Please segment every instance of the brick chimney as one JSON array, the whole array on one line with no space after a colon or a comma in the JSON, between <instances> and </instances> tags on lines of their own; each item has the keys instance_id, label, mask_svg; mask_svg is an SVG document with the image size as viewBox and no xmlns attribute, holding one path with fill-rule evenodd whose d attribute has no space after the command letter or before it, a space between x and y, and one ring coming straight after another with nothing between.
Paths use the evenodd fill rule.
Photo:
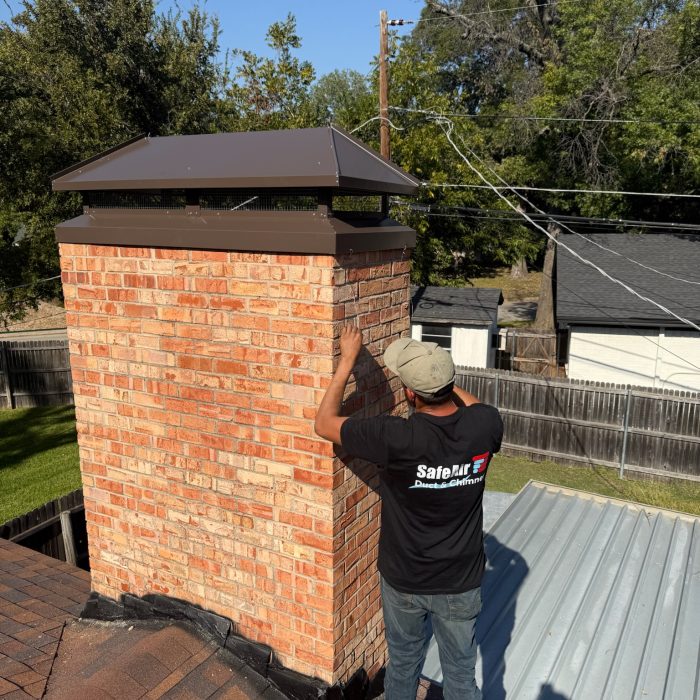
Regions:
<instances>
[{"instance_id":1,"label":"brick chimney","mask_svg":"<svg viewBox=\"0 0 700 700\"><path fill-rule=\"evenodd\" d=\"M286 667L329 683L345 682L360 668L373 675L385 662L376 558L380 506L372 467L350 459L313 434L314 414L333 371L340 330L347 321L359 324L367 347L348 393L348 410L370 415L401 409L397 384L387 382L381 362L382 348L409 330L409 255L416 234L387 217L387 193L413 193L418 182L340 130L326 129L141 139L57 175L53 188L84 192L84 215L57 227L70 345L93 590L109 599L160 593L231 619L236 634L268 645Z\"/></svg>"}]
</instances>

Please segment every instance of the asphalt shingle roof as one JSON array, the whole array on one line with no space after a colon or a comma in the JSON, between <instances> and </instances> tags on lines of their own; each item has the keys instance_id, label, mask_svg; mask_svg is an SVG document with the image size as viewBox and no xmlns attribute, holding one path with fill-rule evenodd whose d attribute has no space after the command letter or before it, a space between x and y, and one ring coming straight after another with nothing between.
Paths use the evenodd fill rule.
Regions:
<instances>
[{"instance_id":1,"label":"asphalt shingle roof","mask_svg":"<svg viewBox=\"0 0 700 700\"><path fill-rule=\"evenodd\" d=\"M439 287L434 286L420 287L413 286L412 291L412 321L419 323L450 323L489 324L497 320L498 305L503 304L503 297L500 289Z\"/></svg>"},{"instance_id":2,"label":"asphalt shingle roof","mask_svg":"<svg viewBox=\"0 0 700 700\"><path fill-rule=\"evenodd\" d=\"M696 323L700 320L700 235L674 233L664 234L601 233L584 236L563 233L560 240L569 247L642 295L654 300L680 316ZM629 324L683 327L682 323L656 306L637 297L576 258L560 245L557 250L556 316L559 323L583 323L597 325L610 325ZM661 271L666 275L651 271L648 267Z\"/></svg>"}]
</instances>

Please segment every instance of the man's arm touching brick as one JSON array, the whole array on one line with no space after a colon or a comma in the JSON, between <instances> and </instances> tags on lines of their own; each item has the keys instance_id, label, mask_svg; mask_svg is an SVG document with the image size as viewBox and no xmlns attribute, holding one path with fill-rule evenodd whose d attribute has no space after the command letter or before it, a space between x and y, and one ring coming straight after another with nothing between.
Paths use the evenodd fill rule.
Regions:
<instances>
[{"instance_id":1,"label":"man's arm touching brick","mask_svg":"<svg viewBox=\"0 0 700 700\"><path fill-rule=\"evenodd\" d=\"M318 409L314 427L317 435L336 444L341 444L340 433L342 424L348 419L340 415L341 404L347 383L362 346L362 335L359 329L353 326L345 326L341 332L340 341L340 358L335 372Z\"/></svg>"}]
</instances>

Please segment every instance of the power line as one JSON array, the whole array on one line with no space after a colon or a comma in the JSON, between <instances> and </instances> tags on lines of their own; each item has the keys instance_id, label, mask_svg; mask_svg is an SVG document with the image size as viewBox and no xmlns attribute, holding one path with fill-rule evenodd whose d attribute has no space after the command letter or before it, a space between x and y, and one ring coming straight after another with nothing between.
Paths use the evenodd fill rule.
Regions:
<instances>
[{"instance_id":1,"label":"power line","mask_svg":"<svg viewBox=\"0 0 700 700\"><path fill-rule=\"evenodd\" d=\"M700 332L700 326L674 312L650 298L642 295L624 282L613 277L603 269L594 263L588 260L559 240L548 231L530 218L527 213L521 211L491 183L487 179L458 148L451 136L454 127L454 123L444 117L436 119L436 123L440 126L447 139L457 153L465 162L472 171L510 207L526 219L534 226L540 230L557 245L564 248L572 255L597 271L611 281L621 286L632 294L645 301L652 304L667 314Z\"/></svg>"},{"instance_id":2,"label":"power line","mask_svg":"<svg viewBox=\"0 0 700 700\"><path fill-rule=\"evenodd\" d=\"M527 204L535 209L548 220L563 228L605 251L609 252L643 268L658 274L684 283L700 285L700 281L689 280L660 270L624 255L593 240L585 236L566 225L561 222L566 217L559 217L555 218L532 203L527 198L516 191L512 190L519 198ZM502 183L507 186L506 181L491 167L471 149L464 143L464 139L458 135L462 144L468 152L491 171L498 179Z\"/></svg>"},{"instance_id":3,"label":"power line","mask_svg":"<svg viewBox=\"0 0 700 700\"><path fill-rule=\"evenodd\" d=\"M686 225L681 225L670 222L662 225L655 222L643 222L627 220L609 220L599 219L595 220L583 217L559 216L555 219L535 205L523 195L518 192L516 187L510 185L492 168L472 150L467 147L463 139L459 136L461 142L470 153L483 164L503 183L504 187L498 188L475 185L474 187L490 189L506 189L511 191L523 201L538 211L545 219L553 222L565 229L602 249L607 251L643 268L683 283L700 285L698 281L691 280L667 273L628 257L597 242L572 229L561 222L565 220L576 221L591 226L605 225L609 226L630 225L641 226L645 223L649 224L656 228L676 228L676 230L700 230L700 226ZM474 218L491 218L491 220L520 220L522 217L470 217ZM440 113L420 110L434 119L444 118ZM433 214L429 213L428 215L450 218L462 218L457 215ZM499 212L501 210L490 210ZM450 120L446 120L451 124Z\"/></svg>"},{"instance_id":4,"label":"power line","mask_svg":"<svg viewBox=\"0 0 700 700\"><path fill-rule=\"evenodd\" d=\"M498 190L510 190L537 191L555 193L564 193L605 194L639 196L669 197L699 199L700 194L645 192L614 190L598 190L578 188L579 189L550 188L510 185L502 187L475 184L455 183L433 183L424 180L420 185L424 187L449 188L484 189L491 189L498 194ZM388 109L397 109L401 111L414 112L425 114L427 119L434 121L443 120L452 124L451 120L444 114L428 110L413 110L391 107Z\"/></svg>"},{"instance_id":5,"label":"power line","mask_svg":"<svg viewBox=\"0 0 700 700\"><path fill-rule=\"evenodd\" d=\"M605 118L570 117L522 115L488 114L470 114L458 112L443 112L440 116L470 119L490 119L557 122L571 122L641 124L647 123L685 125L700 125L700 120L673 120L639 119ZM435 114L428 110L404 108L392 106L390 109L403 112L412 113Z\"/></svg>"},{"instance_id":6,"label":"power line","mask_svg":"<svg viewBox=\"0 0 700 700\"><path fill-rule=\"evenodd\" d=\"M30 287L40 283L51 281L53 280L60 279L61 275L60 274L55 276L34 281L34 282L18 285L11 287L0 289L0 294L3 294L7 292L22 288Z\"/></svg>"},{"instance_id":7,"label":"power line","mask_svg":"<svg viewBox=\"0 0 700 700\"><path fill-rule=\"evenodd\" d=\"M539 4L524 5L506 8L491 9L469 13L452 14L438 17L411 19L405 20L406 19L388 20L388 26L400 26L412 24L416 24L434 21L446 21L499 13L512 12L517 10L534 8L552 6L552 3L537 3ZM560 0L557 5L571 4L577 0Z\"/></svg>"},{"instance_id":8,"label":"power line","mask_svg":"<svg viewBox=\"0 0 700 700\"><path fill-rule=\"evenodd\" d=\"M425 187L452 188L479 189L489 189L498 192L498 190L517 190L543 192L560 193L606 194L617 195L644 196L663 197L690 198L700 198L700 194L690 194L668 193L609 190L576 189L550 188L514 185L501 187L475 184L435 183L425 181L420 184Z\"/></svg>"},{"instance_id":9,"label":"power line","mask_svg":"<svg viewBox=\"0 0 700 700\"><path fill-rule=\"evenodd\" d=\"M32 320L31 322L34 322L47 319L65 315L66 311L64 310L57 313L47 315L38 317ZM9 328L14 327L28 323L30 321L20 321L10 324L4 325L5 328Z\"/></svg>"},{"instance_id":10,"label":"power line","mask_svg":"<svg viewBox=\"0 0 700 700\"><path fill-rule=\"evenodd\" d=\"M557 221L568 221L575 222L581 225L596 226L648 228L670 229L695 232L700 232L700 225L677 222L658 222L642 220L636 220L579 216L573 215L562 215L556 214ZM467 207L455 205L428 205L410 202L404 202L398 198L392 198L392 203L400 203L416 211L422 211L428 214L432 213L433 209L461 211L466 212L465 217L472 213L494 215L482 218L492 218L496 220L521 220L522 217L508 216L509 212L502 209L493 209L478 207ZM519 195L525 201L536 209L542 217L549 219L551 215L539 209L523 196ZM468 149L479 161L483 163L499 178L501 177L472 151ZM534 218L540 218L535 214L530 214Z\"/></svg>"},{"instance_id":11,"label":"power line","mask_svg":"<svg viewBox=\"0 0 700 700\"><path fill-rule=\"evenodd\" d=\"M405 128L396 126L389 118L381 116L376 116L367 120L361 124L348 132L352 134L359 130L368 124L375 121L380 120L385 120L390 126L396 130L401 131L405 130Z\"/></svg>"},{"instance_id":12,"label":"power line","mask_svg":"<svg viewBox=\"0 0 700 700\"><path fill-rule=\"evenodd\" d=\"M409 209L430 217L463 219L466 218L490 221L522 221L522 216L512 217L486 216L482 216L475 214L448 214L430 211L429 209L414 206L409 203L398 202L399 206L402 205ZM567 230L580 237L584 240L600 248L648 270L663 276L685 283L696 285L700 285L700 281L696 280L691 280L673 275L662 271L628 257L623 254L609 248L568 227L562 225ZM548 220L561 225L560 221L547 214L539 220ZM616 226L612 223L606 224L589 224L597 227L601 225Z\"/></svg>"}]
</instances>

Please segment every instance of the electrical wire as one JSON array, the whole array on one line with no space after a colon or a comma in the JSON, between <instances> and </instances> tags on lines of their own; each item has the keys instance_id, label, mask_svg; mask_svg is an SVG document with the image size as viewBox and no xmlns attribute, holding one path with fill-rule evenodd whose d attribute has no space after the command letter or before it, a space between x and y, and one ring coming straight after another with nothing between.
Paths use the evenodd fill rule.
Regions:
<instances>
[{"instance_id":1,"label":"electrical wire","mask_svg":"<svg viewBox=\"0 0 700 700\"><path fill-rule=\"evenodd\" d=\"M30 287L40 283L46 282L62 278L60 274L55 276L38 280L32 282L5 288L0 290L0 294L3 294L7 292L22 288Z\"/></svg>"},{"instance_id":2,"label":"electrical wire","mask_svg":"<svg viewBox=\"0 0 700 700\"><path fill-rule=\"evenodd\" d=\"M385 117L380 116L376 116L367 120L361 124L350 131L348 133L352 134L365 126L370 123L377 120L385 120L390 126L396 130L404 132L405 128L396 126L390 119Z\"/></svg>"},{"instance_id":3,"label":"electrical wire","mask_svg":"<svg viewBox=\"0 0 700 700\"><path fill-rule=\"evenodd\" d=\"M689 224L676 222L658 222L639 220L616 219L589 217L570 215L557 215L557 221L571 221L581 225L596 227L607 227L657 228L666 230L670 229L700 233L700 225ZM507 210L476 207L466 207L454 205L427 205L410 202L405 202L399 198L392 198L391 203L401 204L417 212L422 212L430 216L434 209L467 212L463 215L473 219L472 213L489 215L478 218L487 218L495 220L512 221L521 220L521 217L509 216ZM548 220L552 216L538 209L535 205L531 205L540 212L541 216ZM530 214L535 218L539 218L536 214ZM527 201L522 194L518 196ZM474 154L480 161L484 161ZM497 176L499 175L489 167Z\"/></svg>"},{"instance_id":4,"label":"electrical wire","mask_svg":"<svg viewBox=\"0 0 700 700\"><path fill-rule=\"evenodd\" d=\"M501 189L506 189L513 192L517 196L537 211L548 220L555 223L565 229L602 249L629 261L643 268L663 276L688 284L700 285L700 281L691 280L667 273L628 257L589 238L562 223L563 220L578 220L578 218L564 216L555 218L535 205L523 195L519 193L515 187L508 185L504 179L469 147L465 144L463 139L458 135L462 144L472 155L489 169L504 185ZM420 110L434 120L445 117L441 113ZM457 215L438 214L429 212L428 215L447 218L462 218ZM500 220L520 220L520 217L500 217ZM686 229L681 227L680 230L700 230L700 226ZM611 221L604 224L617 226L621 224ZM627 222L631 225L638 225L642 222ZM492 220L499 220L499 217L491 217ZM601 225L602 221L596 224L585 224L588 225ZM490 218L473 216L472 218ZM674 227L673 222L667 225ZM475 185L475 187L488 187ZM453 125L451 121L447 120Z\"/></svg>"},{"instance_id":5,"label":"electrical wire","mask_svg":"<svg viewBox=\"0 0 700 700\"><path fill-rule=\"evenodd\" d=\"M689 284L700 285L700 281L689 280L660 270L624 255L593 240L576 231L562 222L559 217L555 218L535 205L529 200L514 189L511 189L519 198L553 223L578 236L585 241L594 245L601 249L618 256L628 261L645 269L674 280ZM475 158L492 172L498 179L502 183L507 186L506 181L491 167L471 149L464 143L464 139L459 135L457 135L464 148Z\"/></svg>"},{"instance_id":6,"label":"electrical wire","mask_svg":"<svg viewBox=\"0 0 700 700\"><path fill-rule=\"evenodd\" d=\"M609 123L632 124L644 124L648 123L657 124L696 125L700 124L700 120L665 120L643 119L595 118L577 117L544 117L531 115L477 114L469 114L457 112L443 112L440 116L470 119L494 119L511 120L557 122L566 122ZM390 106L389 109L402 112L412 113L435 114L429 110L415 109Z\"/></svg>"},{"instance_id":7,"label":"electrical wire","mask_svg":"<svg viewBox=\"0 0 700 700\"><path fill-rule=\"evenodd\" d=\"M700 326L681 316L654 300L641 294L625 283L617 279L596 264L585 258L557 238L536 222L526 213L520 210L491 183L471 162L461 151L453 139L454 123L445 117L439 117L434 120L442 130L452 147L472 171L510 207L543 233L558 246L563 248L580 261L596 270L606 278L622 287L635 296L659 308L662 312L675 318L684 324L700 332Z\"/></svg>"},{"instance_id":8,"label":"electrical wire","mask_svg":"<svg viewBox=\"0 0 700 700\"><path fill-rule=\"evenodd\" d=\"M513 185L500 187L495 186L491 187L486 185L455 183L433 183L425 181L420 184L424 187L449 188L478 189L488 189L498 192L498 190L515 190L558 193L608 194L617 195L668 197L700 199L700 194L690 194L668 193L607 190L576 189L549 188Z\"/></svg>"},{"instance_id":9,"label":"electrical wire","mask_svg":"<svg viewBox=\"0 0 700 700\"><path fill-rule=\"evenodd\" d=\"M540 191L554 193L575 193L598 194L609 194L639 196L674 197L679 198L700 198L700 194L665 193L610 190L572 189L548 188L510 185L502 187L475 184L453 183L434 183L423 180L421 187L448 188L462 188L481 189L506 190ZM443 114L426 110L405 110L424 114L432 121L442 118L448 118ZM368 120L350 132L351 134L368 123L383 118L377 115ZM402 127L397 127L387 117L386 119L390 126L397 130L406 130ZM393 106L388 108L395 109Z\"/></svg>"},{"instance_id":10,"label":"electrical wire","mask_svg":"<svg viewBox=\"0 0 700 700\"><path fill-rule=\"evenodd\" d=\"M66 312L64 309L63 311L53 314L42 316L32 319L31 323L38 321L56 317L57 316L64 316ZM24 325L29 322L25 320L9 324L2 326L5 328L10 328L15 327L20 325ZM27 330L32 330L31 328Z\"/></svg>"},{"instance_id":11,"label":"electrical wire","mask_svg":"<svg viewBox=\"0 0 700 700\"><path fill-rule=\"evenodd\" d=\"M442 21L460 19L478 16L517 11L523 9L530 9L540 7L555 6L551 3L537 3L539 4L524 5L506 8L491 9L469 13L452 14L438 17L411 19L388 20L387 24L390 26L399 26L411 24L416 24L434 21ZM578 0L560 0L556 5L570 4Z\"/></svg>"},{"instance_id":12,"label":"electrical wire","mask_svg":"<svg viewBox=\"0 0 700 700\"><path fill-rule=\"evenodd\" d=\"M410 210L426 216L437 218L469 219L489 221L518 221L522 222L522 217L514 217L482 216L475 214L446 214L413 207L410 203L395 203L400 207L401 205ZM657 274L670 278L680 282L696 285L700 285L700 280L691 280L667 273L628 257L623 254L611 249L584 235L566 226L566 229L590 243L606 251L623 258L628 261ZM544 220L552 221L554 224L559 222L548 214ZM612 223L602 225L612 226L616 225ZM598 227L602 224L590 224Z\"/></svg>"}]
</instances>

